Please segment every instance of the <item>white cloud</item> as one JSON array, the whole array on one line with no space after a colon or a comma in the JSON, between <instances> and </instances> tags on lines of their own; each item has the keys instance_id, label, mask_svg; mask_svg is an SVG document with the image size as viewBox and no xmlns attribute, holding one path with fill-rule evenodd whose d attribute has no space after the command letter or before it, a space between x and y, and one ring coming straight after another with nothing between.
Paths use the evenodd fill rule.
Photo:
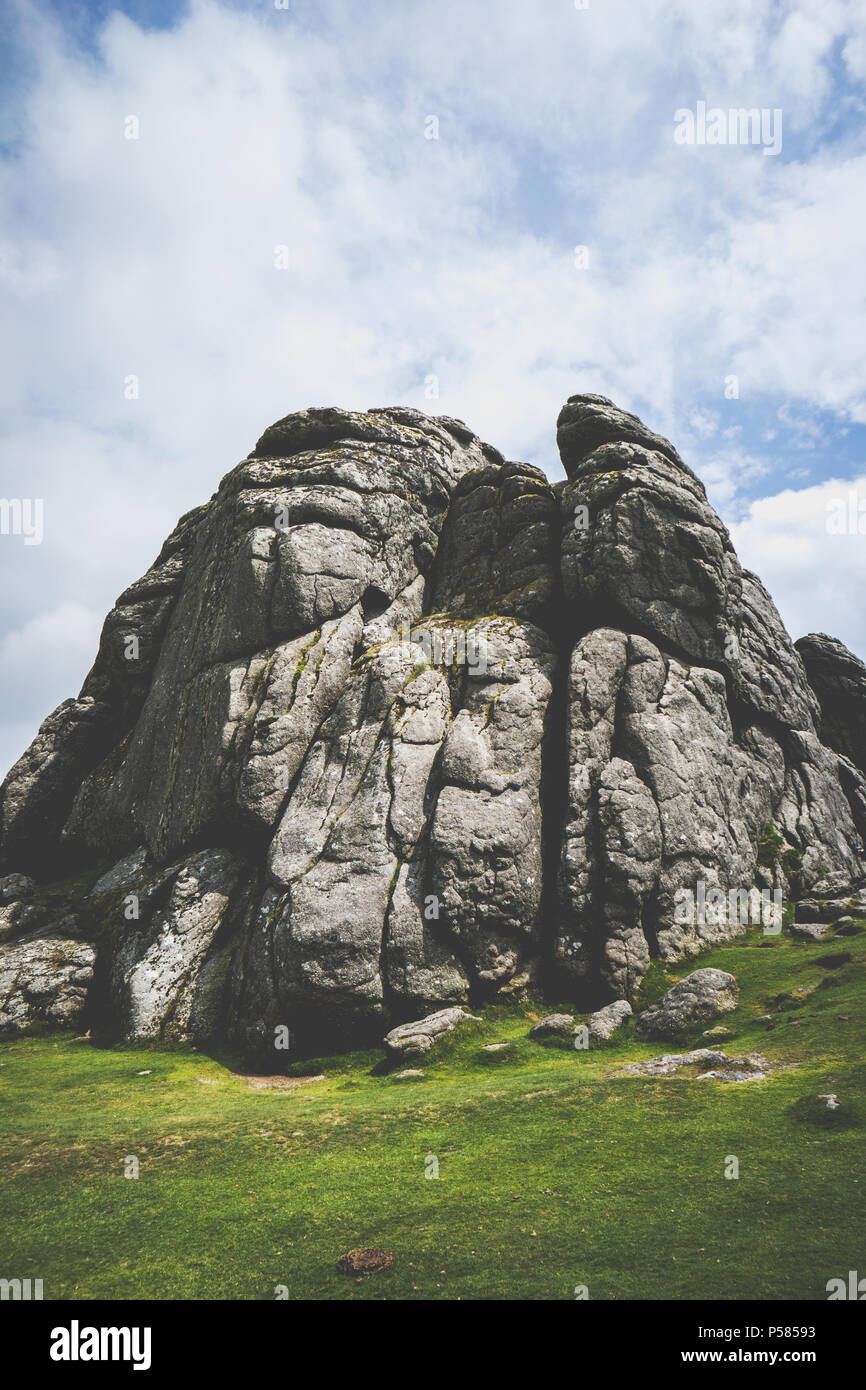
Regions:
<instances>
[{"instance_id":1,"label":"white cloud","mask_svg":"<svg viewBox=\"0 0 866 1390\"><path fill-rule=\"evenodd\" d=\"M866 474L851 480L831 480L800 490L788 490L752 503L744 520L731 528L732 538L744 565L758 573L774 598L788 630L796 638L814 630L831 633L860 655L866 652L866 618L862 598L866 585ZM858 505L863 504L862 534L847 524L850 497L856 499L852 515L859 520ZM836 510L841 506L847 527L841 534L834 528Z\"/></svg>"},{"instance_id":2,"label":"white cloud","mask_svg":"<svg viewBox=\"0 0 866 1390\"><path fill-rule=\"evenodd\" d=\"M52 611L40 613L17 630L8 631L0 641L0 708L5 716L0 726L0 777L18 759L34 732L34 709L40 710L36 724L62 700L78 689L93 660L103 616L74 602L65 602Z\"/></svg>"}]
</instances>

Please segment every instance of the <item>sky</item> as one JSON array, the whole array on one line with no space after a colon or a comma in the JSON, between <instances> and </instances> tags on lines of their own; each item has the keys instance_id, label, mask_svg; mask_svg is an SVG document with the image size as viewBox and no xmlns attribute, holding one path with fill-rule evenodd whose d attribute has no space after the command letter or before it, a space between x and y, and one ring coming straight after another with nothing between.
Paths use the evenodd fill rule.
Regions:
<instances>
[{"instance_id":1,"label":"sky","mask_svg":"<svg viewBox=\"0 0 866 1390\"><path fill-rule=\"evenodd\" d=\"M149 566L180 514L206 499L272 420L314 404L360 409L397 403L458 417L505 454L563 477L555 446L555 417L568 394L602 392L673 440L730 528L743 563L764 578L792 635L826 630L866 658L866 255L866 9L861 0L726 0L392 0L97 0L7 0L0 43L0 332L0 498L43 507L41 540L9 510L0 537L0 774L20 755L51 708L77 691L94 657L102 620L119 593ZM743 144L728 112L759 110L765 125Z\"/></svg>"}]
</instances>

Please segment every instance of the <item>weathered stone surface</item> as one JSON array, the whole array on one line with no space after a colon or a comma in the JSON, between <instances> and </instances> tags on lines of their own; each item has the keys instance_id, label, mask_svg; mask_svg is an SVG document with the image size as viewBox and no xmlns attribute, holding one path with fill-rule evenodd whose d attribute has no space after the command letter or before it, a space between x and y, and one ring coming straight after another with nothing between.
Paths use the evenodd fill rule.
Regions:
<instances>
[{"instance_id":1,"label":"weathered stone surface","mask_svg":"<svg viewBox=\"0 0 866 1390\"><path fill-rule=\"evenodd\" d=\"M86 942L60 937L47 937L11 945L0 945L0 1033L21 1031L37 1024L64 1026L74 1024L82 1013L93 974L95 952Z\"/></svg>"},{"instance_id":2,"label":"weathered stone surface","mask_svg":"<svg viewBox=\"0 0 866 1390\"><path fill-rule=\"evenodd\" d=\"M482 996L507 995L529 983L540 955L543 876L542 808L541 799L543 737L556 657L550 639L535 626L497 618L470 630L478 637L478 662L466 665L459 708L443 742L440 769L442 781L430 829L430 883L456 951L468 964L475 987Z\"/></svg>"},{"instance_id":3,"label":"weathered stone surface","mask_svg":"<svg viewBox=\"0 0 866 1390\"><path fill-rule=\"evenodd\" d=\"M851 898L843 899L802 899L797 903L795 911L795 921L799 923L822 923L828 925L834 924L849 912L852 902Z\"/></svg>"},{"instance_id":4,"label":"weathered stone surface","mask_svg":"<svg viewBox=\"0 0 866 1390\"><path fill-rule=\"evenodd\" d=\"M715 1018L736 1008L738 992L735 976L717 969L706 968L697 970L676 984L654 1005L639 1014L636 1021L637 1031L645 1036L662 1037L674 1035L698 1024Z\"/></svg>"},{"instance_id":5,"label":"weathered stone surface","mask_svg":"<svg viewBox=\"0 0 866 1390\"><path fill-rule=\"evenodd\" d=\"M760 1054L749 1054L730 1058L723 1052L704 1048L693 1050L684 1054L665 1054L647 1061L628 1065L623 1070L624 1074L653 1077L674 1075L687 1066L696 1066L700 1068L695 1080L715 1080L733 1082L762 1079L769 1073L769 1062Z\"/></svg>"},{"instance_id":6,"label":"weathered stone surface","mask_svg":"<svg viewBox=\"0 0 866 1390\"><path fill-rule=\"evenodd\" d=\"M838 640L823 633L807 635L794 643L804 664L807 676L820 704L823 741L851 761L862 773L866 774L866 665Z\"/></svg>"},{"instance_id":7,"label":"weathered stone surface","mask_svg":"<svg viewBox=\"0 0 866 1390\"><path fill-rule=\"evenodd\" d=\"M586 457L594 453L603 444L618 442L641 445L662 455L684 473L689 475L698 488L702 487L695 475L688 470L670 441L648 429L638 417L619 408L607 398L599 395L586 394L569 397L557 420L557 443L561 458L569 478L573 477Z\"/></svg>"},{"instance_id":8,"label":"weathered stone surface","mask_svg":"<svg viewBox=\"0 0 866 1390\"><path fill-rule=\"evenodd\" d=\"M408 410L303 410L273 424L207 503L183 517L146 575L125 591L106 620L95 663L78 696L52 713L0 789L0 935L6 951L34 948L22 961L45 981L38 939L71 938L96 954L87 1015L111 1036L226 1039L275 1065L275 1037L315 1052L372 1041L400 1020L545 990L588 1014L597 1038L629 1009L652 960L685 961L751 927L770 927L796 898L800 927L866 912L865 666L832 639L815 634L794 647L760 579L743 569L701 483L668 441L602 396L580 396L563 407L557 433L568 481L553 486L531 465L505 460L458 421ZM684 1027L712 1017L719 1001L708 987L642 1014Z\"/></svg>"},{"instance_id":9,"label":"weathered stone surface","mask_svg":"<svg viewBox=\"0 0 866 1390\"><path fill-rule=\"evenodd\" d=\"M563 1035L574 1031L575 1020L573 1014L556 1014L546 1015L529 1029L529 1036L536 1039L556 1035Z\"/></svg>"},{"instance_id":10,"label":"weathered stone surface","mask_svg":"<svg viewBox=\"0 0 866 1390\"><path fill-rule=\"evenodd\" d=\"M628 1000L621 999L615 1001L590 1015L586 1022L590 1040L608 1040L615 1031L619 1029L632 1014L632 1008Z\"/></svg>"},{"instance_id":11,"label":"weathered stone surface","mask_svg":"<svg viewBox=\"0 0 866 1390\"><path fill-rule=\"evenodd\" d=\"M440 1037L454 1030L459 1023L474 1017L463 1009L455 1007L439 1011L415 1022L406 1023L398 1026L387 1033L383 1041L386 1048L391 1055L399 1057L419 1055L429 1051Z\"/></svg>"},{"instance_id":12,"label":"weathered stone surface","mask_svg":"<svg viewBox=\"0 0 866 1390\"><path fill-rule=\"evenodd\" d=\"M557 585L556 543L558 531L558 509L554 490L539 470L517 462L470 472L458 483L441 537L430 604L431 612L474 613L494 612L543 624L551 611Z\"/></svg>"},{"instance_id":13,"label":"weathered stone surface","mask_svg":"<svg viewBox=\"0 0 866 1390\"><path fill-rule=\"evenodd\" d=\"M31 902L25 899L13 901L0 907L0 941L21 937L45 923L46 914L40 904Z\"/></svg>"},{"instance_id":14,"label":"weathered stone surface","mask_svg":"<svg viewBox=\"0 0 866 1390\"><path fill-rule=\"evenodd\" d=\"M199 508L183 517L163 547L151 570L122 594L104 624L97 657L77 699L64 701L43 723L35 740L7 775L0 792L0 867L29 871L42 880L59 877L78 857L62 832L83 780L118 744L134 724L149 689L168 620L182 583L187 559L205 508Z\"/></svg>"},{"instance_id":15,"label":"weathered stone surface","mask_svg":"<svg viewBox=\"0 0 866 1390\"><path fill-rule=\"evenodd\" d=\"M809 923L794 923L791 928L791 934L798 939L809 941L819 941L823 939L830 930L829 924Z\"/></svg>"},{"instance_id":16,"label":"weathered stone surface","mask_svg":"<svg viewBox=\"0 0 866 1390\"><path fill-rule=\"evenodd\" d=\"M664 1054L639 1063L632 1063L623 1068L624 1074L632 1075L661 1076L671 1075L685 1067L695 1065L706 1067L723 1063L727 1060L725 1052L703 1048L692 1050L684 1054Z\"/></svg>"},{"instance_id":17,"label":"weathered stone surface","mask_svg":"<svg viewBox=\"0 0 866 1390\"><path fill-rule=\"evenodd\" d=\"M21 936L41 925L45 918L45 912L38 902L32 901L36 888L34 881L26 875L14 873L0 879L0 942Z\"/></svg>"},{"instance_id":18,"label":"weathered stone surface","mask_svg":"<svg viewBox=\"0 0 866 1390\"><path fill-rule=\"evenodd\" d=\"M730 1060L731 1065L722 1068L709 1070L700 1074L696 1079L700 1081L709 1080L738 1083L763 1079L768 1075L768 1071L754 1064L755 1058L735 1058Z\"/></svg>"},{"instance_id":19,"label":"weathered stone surface","mask_svg":"<svg viewBox=\"0 0 866 1390\"><path fill-rule=\"evenodd\" d=\"M342 687L364 619L382 611L431 568L451 491L461 475L494 457L464 426L437 422L407 409L357 414L325 409L288 417L267 431L248 460L229 473L197 522L195 538L141 713L127 743L83 783L66 835L104 853L121 853L143 842L163 862L196 840L215 841L250 817L271 827L316 726L327 715Z\"/></svg>"},{"instance_id":20,"label":"weathered stone surface","mask_svg":"<svg viewBox=\"0 0 866 1390\"><path fill-rule=\"evenodd\" d=\"M0 878L0 905L4 906L18 901L30 899L36 890L36 885L33 879L21 873L13 873Z\"/></svg>"},{"instance_id":21,"label":"weathered stone surface","mask_svg":"<svg viewBox=\"0 0 866 1390\"><path fill-rule=\"evenodd\" d=\"M222 1017L222 998L227 962L221 963L212 950L241 873L242 865L229 851L200 851L142 893L143 912L138 919L124 919L110 966L111 996L118 1016L116 1026L123 1038L133 1040L156 1039L176 1041L189 1037L205 1039L213 1035Z\"/></svg>"},{"instance_id":22,"label":"weathered stone surface","mask_svg":"<svg viewBox=\"0 0 866 1390\"><path fill-rule=\"evenodd\" d=\"M113 894L138 882L147 863L147 853L145 847L141 847L121 860L99 878L91 890L90 897L96 899Z\"/></svg>"},{"instance_id":23,"label":"weathered stone surface","mask_svg":"<svg viewBox=\"0 0 866 1390\"><path fill-rule=\"evenodd\" d=\"M577 984L600 975L613 993L632 997L654 953L671 961L693 954L744 929L739 921L702 919L685 911L690 900L696 904L698 886L747 889L756 882L757 844L762 827L782 798L785 758L774 738L754 725L735 738L720 673L706 668L684 666L642 637L628 637L613 629L599 629L580 641L573 652L569 676L567 726L569 782L560 871L561 928L557 946L557 961Z\"/></svg>"}]
</instances>

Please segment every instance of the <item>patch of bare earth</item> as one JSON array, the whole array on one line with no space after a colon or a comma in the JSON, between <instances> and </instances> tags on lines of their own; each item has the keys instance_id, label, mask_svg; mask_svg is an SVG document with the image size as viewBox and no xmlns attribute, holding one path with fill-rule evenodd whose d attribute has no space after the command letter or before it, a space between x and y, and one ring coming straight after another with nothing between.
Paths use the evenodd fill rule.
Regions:
<instances>
[{"instance_id":1,"label":"patch of bare earth","mask_svg":"<svg viewBox=\"0 0 866 1390\"><path fill-rule=\"evenodd\" d=\"M323 1074L300 1077L291 1077L283 1075L257 1076L235 1073L231 1074L237 1079L245 1080L252 1089L259 1090L275 1089L280 1090L291 1090L326 1079Z\"/></svg>"}]
</instances>

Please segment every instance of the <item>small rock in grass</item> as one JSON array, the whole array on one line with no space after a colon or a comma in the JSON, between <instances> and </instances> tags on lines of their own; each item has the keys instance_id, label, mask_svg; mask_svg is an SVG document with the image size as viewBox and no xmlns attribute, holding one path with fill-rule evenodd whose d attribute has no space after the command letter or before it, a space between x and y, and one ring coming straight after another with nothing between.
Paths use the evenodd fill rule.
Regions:
<instances>
[{"instance_id":1,"label":"small rock in grass","mask_svg":"<svg viewBox=\"0 0 866 1390\"><path fill-rule=\"evenodd\" d=\"M792 925L791 930L792 935L798 939L810 941L821 941L830 929L829 924L811 923L797 923Z\"/></svg>"},{"instance_id":2,"label":"small rock in grass","mask_svg":"<svg viewBox=\"0 0 866 1390\"><path fill-rule=\"evenodd\" d=\"M713 1080L738 1083L753 1080L763 1079L766 1073L755 1071L745 1071L734 1069L722 1069L718 1070L712 1070L702 1073L697 1080Z\"/></svg>"},{"instance_id":3,"label":"small rock in grass","mask_svg":"<svg viewBox=\"0 0 866 1390\"><path fill-rule=\"evenodd\" d=\"M696 1079L708 1079L740 1081L750 1079L759 1079L767 1074L769 1065L764 1057L759 1054L751 1054L730 1058L723 1052L704 1048L693 1050L684 1054L665 1054L641 1063L632 1064L625 1068L627 1075L668 1076L687 1066L698 1065L706 1068Z\"/></svg>"},{"instance_id":4,"label":"small rock in grass","mask_svg":"<svg viewBox=\"0 0 866 1390\"><path fill-rule=\"evenodd\" d=\"M451 1007L434 1013L419 1020L397 1026L384 1037L384 1045L392 1055L397 1057L416 1055L429 1051L439 1037L452 1031L458 1023L476 1018L460 1007Z\"/></svg>"},{"instance_id":5,"label":"small rock in grass","mask_svg":"<svg viewBox=\"0 0 866 1390\"><path fill-rule=\"evenodd\" d=\"M684 1066L698 1064L712 1065L728 1061L725 1053L708 1049L696 1049L684 1054L664 1054L644 1062L631 1064L625 1068L626 1074L635 1075L662 1076L671 1074Z\"/></svg>"},{"instance_id":6,"label":"small rock in grass","mask_svg":"<svg viewBox=\"0 0 866 1390\"><path fill-rule=\"evenodd\" d=\"M573 1026L575 1021L573 1015L563 1014L552 1014L544 1017L530 1029L529 1036L533 1038L541 1038L559 1034L567 1034Z\"/></svg>"},{"instance_id":7,"label":"small rock in grass","mask_svg":"<svg viewBox=\"0 0 866 1390\"><path fill-rule=\"evenodd\" d=\"M379 1248L369 1247L364 1247L347 1251L337 1262L337 1270L344 1274L356 1276L366 1276L385 1271L393 1266L394 1258L391 1253Z\"/></svg>"},{"instance_id":8,"label":"small rock in grass","mask_svg":"<svg viewBox=\"0 0 866 1390\"><path fill-rule=\"evenodd\" d=\"M769 1063L765 1057L758 1053L739 1056L727 1059L728 1065L722 1068L711 1069L702 1073L698 1080L708 1079L737 1082L762 1079L767 1076L769 1069Z\"/></svg>"}]
</instances>

